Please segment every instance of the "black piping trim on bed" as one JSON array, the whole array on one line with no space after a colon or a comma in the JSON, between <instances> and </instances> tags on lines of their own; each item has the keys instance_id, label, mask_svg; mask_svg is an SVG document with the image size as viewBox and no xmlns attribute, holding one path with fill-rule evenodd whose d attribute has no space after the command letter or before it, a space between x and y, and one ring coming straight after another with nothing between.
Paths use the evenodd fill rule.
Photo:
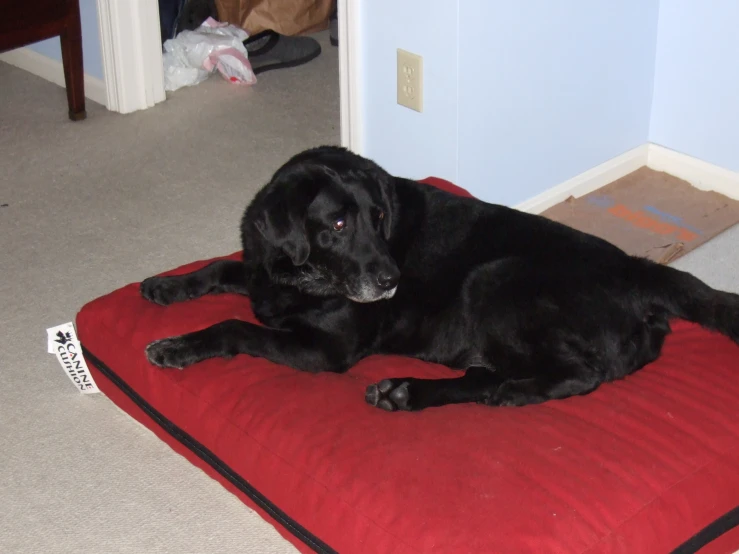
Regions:
<instances>
[{"instance_id":1,"label":"black piping trim on bed","mask_svg":"<svg viewBox=\"0 0 739 554\"><path fill-rule=\"evenodd\" d=\"M208 464L259 506L293 535L319 554L338 554L336 551L300 525L257 490L247 481L191 436L162 415L145 400L111 369L96 357L82 345L82 350L85 357L92 364L164 430ZM717 538L739 525L739 505L708 525L674 550L670 554L693 554Z\"/></svg>"},{"instance_id":2,"label":"black piping trim on bed","mask_svg":"<svg viewBox=\"0 0 739 554\"><path fill-rule=\"evenodd\" d=\"M82 345L82 350L85 357L92 364L164 430L208 464L221 475L253 501L292 534L316 552L323 554L338 554L334 550L291 518L257 490L247 481L219 459L216 455L183 430L166 418L145 400L120 377Z\"/></svg>"},{"instance_id":3,"label":"black piping trim on bed","mask_svg":"<svg viewBox=\"0 0 739 554\"><path fill-rule=\"evenodd\" d=\"M706 545L735 527L739 526L739 505L705 527L673 551L672 554L692 554L697 552Z\"/></svg>"}]
</instances>

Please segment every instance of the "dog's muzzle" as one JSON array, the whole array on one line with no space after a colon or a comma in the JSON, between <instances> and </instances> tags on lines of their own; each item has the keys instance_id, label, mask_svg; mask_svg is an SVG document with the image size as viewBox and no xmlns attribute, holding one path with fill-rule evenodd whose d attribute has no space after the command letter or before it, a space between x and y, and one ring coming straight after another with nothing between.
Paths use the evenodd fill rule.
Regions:
<instances>
[{"instance_id":1,"label":"dog's muzzle","mask_svg":"<svg viewBox=\"0 0 739 554\"><path fill-rule=\"evenodd\" d=\"M379 277L377 279L369 280L364 280L360 285L356 291L352 291L346 296L351 300L361 303L369 303L381 300L393 298L397 290L399 277L393 277L389 279L384 279Z\"/></svg>"}]
</instances>

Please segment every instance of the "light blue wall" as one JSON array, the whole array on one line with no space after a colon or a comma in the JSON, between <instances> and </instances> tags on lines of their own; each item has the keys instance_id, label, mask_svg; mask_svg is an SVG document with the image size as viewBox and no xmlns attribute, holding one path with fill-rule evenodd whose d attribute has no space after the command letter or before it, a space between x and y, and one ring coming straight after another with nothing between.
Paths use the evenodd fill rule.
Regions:
<instances>
[{"instance_id":1,"label":"light blue wall","mask_svg":"<svg viewBox=\"0 0 739 554\"><path fill-rule=\"evenodd\" d=\"M380 161L389 172L414 178L423 178L431 175L452 179L456 178L457 148L457 4L455 0L361 0L361 37L361 72L365 86L362 92L363 138L363 154ZM397 105L396 88L396 55L397 47L421 55L424 59L423 71L425 84L422 114Z\"/></svg>"},{"instance_id":2,"label":"light blue wall","mask_svg":"<svg viewBox=\"0 0 739 554\"><path fill-rule=\"evenodd\" d=\"M96 0L80 0L80 8L83 44L83 56L85 73L91 76L103 79L103 69L101 47L98 26ZM61 61L61 50L59 38L57 37L29 45L29 48L50 58Z\"/></svg>"},{"instance_id":3,"label":"light blue wall","mask_svg":"<svg viewBox=\"0 0 739 554\"><path fill-rule=\"evenodd\" d=\"M417 0L363 0L361 28L363 90L364 153L398 174L418 178L432 174L453 180L485 200L515 205L594 166L648 141L659 0L558 0L453 0L439 1ZM419 114L395 105L396 48L406 49L424 56L424 112Z\"/></svg>"},{"instance_id":4,"label":"light blue wall","mask_svg":"<svg viewBox=\"0 0 739 554\"><path fill-rule=\"evenodd\" d=\"M461 0L459 4L459 156L458 183L483 199L509 205L515 205L633 148L645 143L648 139L658 10L658 0L567 0L475 1Z\"/></svg>"},{"instance_id":5,"label":"light blue wall","mask_svg":"<svg viewBox=\"0 0 739 554\"><path fill-rule=\"evenodd\" d=\"M739 171L739 0L662 0L660 7L653 109L651 117L650 141L734 171Z\"/></svg>"}]
</instances>

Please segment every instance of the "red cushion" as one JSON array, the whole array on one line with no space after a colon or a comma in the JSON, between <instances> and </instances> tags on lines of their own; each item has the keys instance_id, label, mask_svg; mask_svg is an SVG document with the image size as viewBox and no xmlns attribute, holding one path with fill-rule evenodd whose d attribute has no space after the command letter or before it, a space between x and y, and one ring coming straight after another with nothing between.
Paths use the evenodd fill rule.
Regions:
<instances>
[{"instance_id":1,"label":"red cushion","mask_svg":"<svg viewBox=\"0 0 739 554\"><path fill-rule=\"evenodd\" d=\"M605 385L590 395L521 408L496 408L474 405L456 405L414 413L387 413L364 403L365 387L384 378L402 376L437 378L459 375L446 367L388 355L367 358L346 374L306 374L248 355L204 361L184 371L155 369L145 359L144 348L151 340L192 331L228 318L254 321L248 298L231 295L212 296L164 308L142 300L134 283L85 305L77 317L77 330L98 385L113 401L254 508L301 550L379 553L534 552L667 553L739 504L739 347L726 338L681 321L675 321L661 359L624 380ZM700 552L731 552L739 547L739 533L735 528ZM188 272L208 262L200 261L170 272ZM437 179L433 184L452 190L453 185Z\"/></svg>"}]
</instances>

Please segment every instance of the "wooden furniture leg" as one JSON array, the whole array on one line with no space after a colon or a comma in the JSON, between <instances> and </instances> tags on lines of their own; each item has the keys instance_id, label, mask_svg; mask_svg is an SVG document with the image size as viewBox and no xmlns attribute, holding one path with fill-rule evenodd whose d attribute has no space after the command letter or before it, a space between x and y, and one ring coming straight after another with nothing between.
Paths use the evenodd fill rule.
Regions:
<instances>
[{"instance_id":1,"label":"wooden furniture leg","mask_svg":"<svg viewBox=\"0 0 739 554\"><path fill-rule=\"evenodd\" d=\"M70 120L78 121L86 118L85 106L81 24L80 17L79 0L0 0L0 52L58 36L60 39Z\"/></svg>"},{"instance_id":2,"label":"wooden furniture leg","mask_svg":"<svg viewBox=\"0 0 739 554\"><path fill-rule=\"evenodd\" d=\"M74 121L85 119L86 115L84 89L84 76L82 42L79 6L78 1L72 1L70 6L66 25L60 34L61 47L69 112L69 118Z\"/></svg>"}]
</instances>

